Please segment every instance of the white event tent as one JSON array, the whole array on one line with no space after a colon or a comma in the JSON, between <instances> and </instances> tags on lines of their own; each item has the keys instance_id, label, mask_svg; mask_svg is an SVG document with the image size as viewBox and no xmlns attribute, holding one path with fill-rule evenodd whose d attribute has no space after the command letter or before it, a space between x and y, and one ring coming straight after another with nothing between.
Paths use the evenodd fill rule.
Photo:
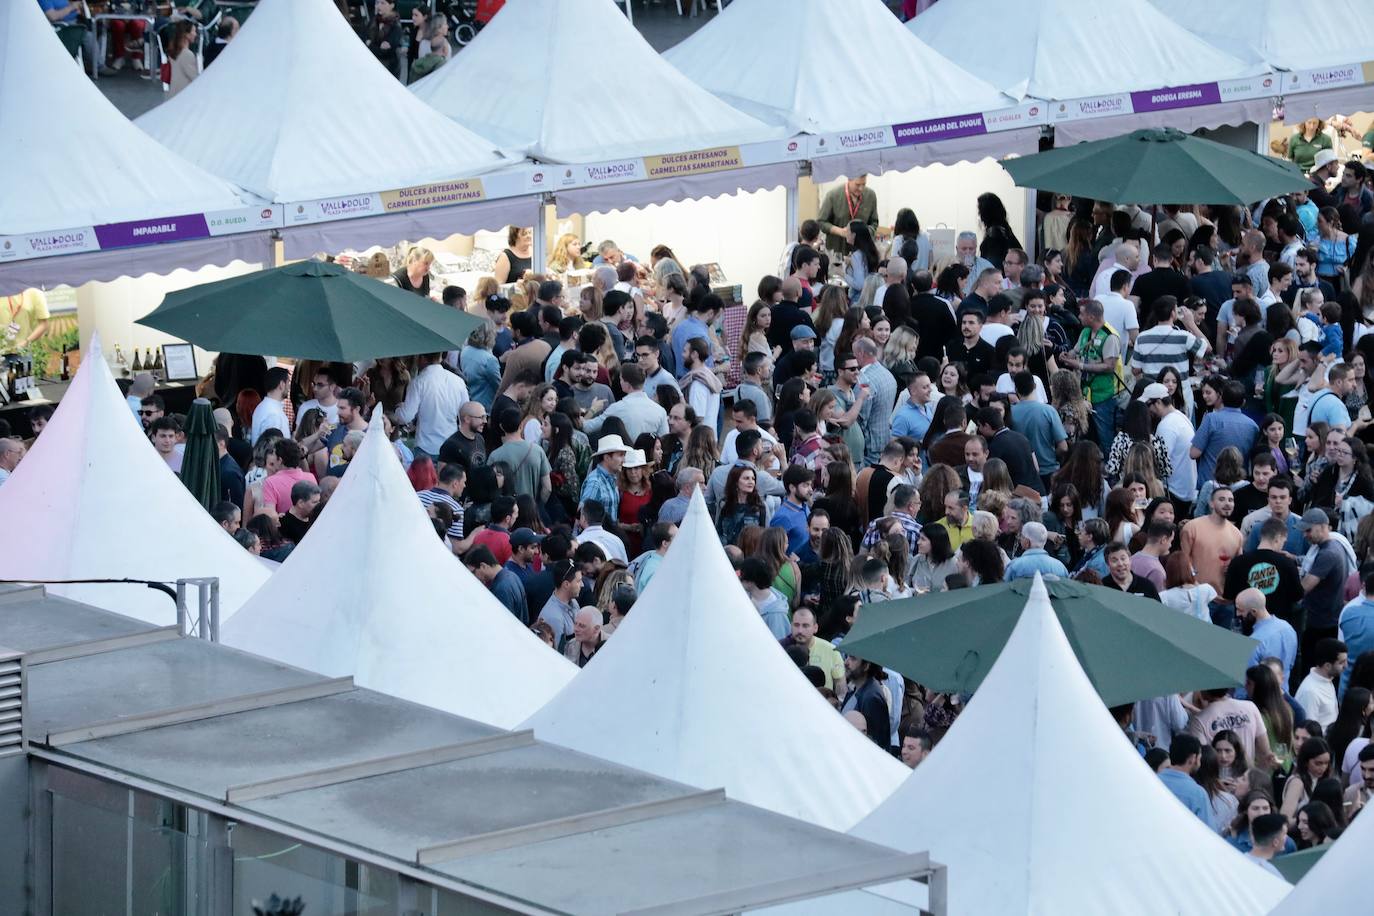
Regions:
<instances>
[{"instance_id":1,"label":"white event tent","mask_svg":"<svg viewBox=\"0 0 1374 916\"><path fill-rule=\"evenodd\" d=\"M765 121L810 134L828 134L1007 108L1012 99L910 34L881 0L751 0L733 5L664 55L668 62L725 101ZM976 159L1018 151L1035 152L1038 127L901 147L814 158L813 173L822 181L844 174ZM821 38L824 52L810 55L800 51Z\"/></svg>"},{"instance_id":2,"label":"white event tent","mask_svg":"<svg viewBox=\"0 0 1374 916\"><path fill-rule=\"evenodd\" d=\"M1362 62L1374 60L1374 20L1368 0L1312 0L1299 4L1277 0L1222 0L1208 5L1206 15L1198 15L1198 5L1190 0L1151 0L1154 6L1210 44L1244 60L1262 63L1283 71L1351 69L1356 85L1339 73L1327 72L1326 77L1335 77L1328 88L1321 88L1316 79L1306 85L1291 72L1283 74L1274 94L1284 94L1285 119L1290 123L1313 116L1325 118L1333 114L1374 109L1374 89L1360 72Z\"/></svg>"},{"instance_id":3,"label":"white event tent","mask_svg":"<svg viewBox=\"0 0 1374 916\"><path fill-rule=\"evenodd\" d=\"M476 176L519 160L499 153L495 144L427 107L408 92L362 43L330 0L262 0L235 39L186 90L136 120L141 129L188 159L273 202L288 203L372 193ZM288 258L345 247L505 226L516 211L526 223L534 210L529 198L516 198L285 229L283 233Z\"/></svg>"},{"instance_id":4,"label":"white event tent","mask_svg":"<svg viewBox=\"0 0 1374 916\"><path fill-rule=\"evenodd\" d=\"M832 829L848 829L894 790L910 771L835 713L779 646L735 577L699 492L694 498L674 542L643 594L606 644L567 687L524 723L542 739L702 788L724 787L730 797Z\"/></svg>"},{"instance_id":5,"label":"white event tent","mask_svg":"<svg viewBox=\"0 0 1374 916\"><path fill-rule=\"evenodd\" d=\"M1307 916L1314 913L1333 913L1356 912L1368 905L1370 892L1368 870L1371 852L1374 848L1374 817L1367 810L1353 819L1347 829L1318 859L1281 902L1270 912L1269 916ZM1361 778L1358 768L1353 776L1358 782ZM1297 828L1290 825L1290 834L1295 833Z\"/></svg>"},{"instance_id":6,"label":"white event tent","mask_svg":"<svg viewBox=\"0 0 1374 916\"><path fill-rule=\"evenodd\" d=\"M85 348L80 369L43 433L0 490L0 515L13 533L0 557L0 578L20 580L137 579L174 583L178 578L219 577L222 619L233 613L268 577L267 570L218 526L153 449L109 371L97 337ZM169 596L140 584L48 585L50 592L163 626L175 623L175 604Z\"/></svg>"},{"instance_id":7,"label":"white event tent","mask_svg":"<svg viewBox=\"0 0 1374 916\"><path fill-rule=\"evenodd\" d=\"M1263 64L1246 62L1203 41L1143 0L1041 0L1029 4L1016 0L942 0L907 24L912 32L978 76L1018 98L1034 98L1055 102L1259 76L1267 70ZM1058 144L1122 134L1141 127L1171 126L1186 130L1267 119L1271 102L1265 98L1055 123ZM1010 23L1008 28L979 30L975 23ZM1201 16L1195 4L1188 12L1191 19L1213 17L1211 7Z\"/></svg>"},{"instance_id":8,"label":"white event tent","mask_svg":"<svg viewBox=\"0 0 1374 916\"><path fill-rule=\"evenodd\" d=\"M383 429L379 411L340 484L308 534L267 583L221 630L227 644L330 676L353 676L359 685L508 729L545 703L577 673L577 668L536 638L474 578L439 540Z\"/></svg>"},{"instance_id":9,"label":"white event tent","mask_svg":"<svg viewBox=\"0 0 1374 916\"><path fill-rule=\"evenodd\" d=\"M1085 676L1052 610L1042 583L1037 580L1026 608L1001 654L967 707L939 745L897 791L850 832L854 835L909 851L925 851L948 868L950 913L1105 913L1147 916L1165 912L1182 916L1255 916L1277 903L1290 887L1248 860L1178 802L1127 741Z\"/></svg>"},{"instance_id":10,"label":"white event tent","mask_svg":"<svg viewBox=\"0 0 1374 916\"><path fill-rule=\"evenodd\" d=\"M35 241L38 248L84 251L77 234L90 234L93 226L175 215L238 208L246 203L236 188L165 148L132 125L75 65L36 2L0 2L0 135L5 138L0 184L0 236L49 236ZM245 254L268 252L265 232L161 247L151 259L145 250L94 251L6 263L14 251L0 252L0 294L52 283L114 278L131 273L226 263Z\"/></svg>"},{"instance_id":11,"label":"white event tent","mask_svg":"<svg viewBox=\"0 0 1374 916\"><path fill-rule=\"evenodd\" d=\"M474 130L538 160L553 163L595 163L716 148L782 138L785 132L737 111L685 77L653 49L612 0L514 0L506 4L462 53L411 88L419 99ZM704 174L560 192L560 208L579 213L774 186L796 172L791 162Z\"/></svg>"}]
</instances>

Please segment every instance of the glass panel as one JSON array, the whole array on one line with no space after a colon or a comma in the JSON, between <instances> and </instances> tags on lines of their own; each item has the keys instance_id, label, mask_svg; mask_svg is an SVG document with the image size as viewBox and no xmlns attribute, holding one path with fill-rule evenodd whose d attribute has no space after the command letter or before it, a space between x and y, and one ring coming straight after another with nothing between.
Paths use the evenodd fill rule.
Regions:
<instances>
[{"instance_id":1,"label":"glass panel","mask_svg":"<svg viewBox=\"0 0 1374 916\"><path fill-rule=\"evenodd\" d=\"M241 823L234 829L234 916L252 916L254 901L265 902L274 894L283 899L302 898L306 914L325 913L341 916L396 916L397 880L393 872L364 865Z\"/></svg>"}]
</instances>

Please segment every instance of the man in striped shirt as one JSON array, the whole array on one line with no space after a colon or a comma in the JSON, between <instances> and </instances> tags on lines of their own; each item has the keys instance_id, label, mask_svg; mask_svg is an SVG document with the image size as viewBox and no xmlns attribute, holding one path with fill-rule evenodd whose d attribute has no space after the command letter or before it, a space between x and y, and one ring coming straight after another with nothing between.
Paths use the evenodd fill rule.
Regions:
<instances>
[{"instance_id":1,"label":"man in striped shirt","mask_svg":"<svg viewBox=\"0 0 1374 916\"><path fill-rule=\"evenodd\" d=\"M1185 379L1189 373L1189 357L1200 359L1208 351L1208 345L1204 334L1198 328L1190 309L1179 309L1176 296L1164 295L1155 300L1150 307L1152 326L1137 337L1130 368L1135 378L1146 377L1153 382L1165 368L1174 367ZM1183 328L1175 327L1175 316Z\"/></svg>"},{"instance_id":2,"label":"man in striped shirt","mask_svg":"<svg viewBox=\"0 0 1374 916\"><path fill-rule=\"evenodd\" d=\"M462 540L464 532L464 508L459 500L465 487L466 472L461 464L452 463L443 465L438 474L438 484L433 488L416 493L420 501L427 509L436 503L443 503L451 509L453 514L453 521L448 530L448 536L455 541Z\"/></svg>"}]
</instances>

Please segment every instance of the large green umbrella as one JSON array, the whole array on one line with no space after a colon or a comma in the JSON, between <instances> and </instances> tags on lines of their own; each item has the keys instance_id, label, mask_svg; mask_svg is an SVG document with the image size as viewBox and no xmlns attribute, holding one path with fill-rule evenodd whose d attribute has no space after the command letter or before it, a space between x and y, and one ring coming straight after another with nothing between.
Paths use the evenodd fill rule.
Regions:
<instances>
[{"instance_id":1,"label":"large green umbrella","mask_svg":"<svg viewBox=\"0 0 1374 916\"><path fill-rule=\"evenodd\" d=\"M187 416L185 449L183 454L180 475L183 483L191 493L208 511L220 502L220 482L218 450L214 432L215 422L210 401L196 397Z\"/></svg>"},{"instance_id":2,"label":"large green umbrella","mask_svg":"<svg viewBox=\"0 0 1374 916\"><path fill-rule=\"evenodd\" d=\"M334 264L316 261L303 262L204 284L167 294L157 309L138 322L213 351L269 355L340 362L460 349L481 319Z\"/></svg>"},{"instance_id":3,"label":"large green umbrella","mask_svg":"<svg viewBox=\"0 0 1374 916\"><path fill-rule=\"evenodd\" d=\"M1053 607L1081 665L1108 706L1190 690L1241 685L1255 642L1148 599L1074 581L1058 580L1045 582ZM973 693L1001 651L1027 603L1033 580L1019 580L864 605L852 630L840 646L843 652L883 664L938 692Z\"/></svg>"},{"instance_id":4,"label":"large green umbrella","mask_svg":"<svg viewBox=\"0 0 1374 916\"><path fill-rule=\"evenodd\" d=\"M1280 194L1311 188L1311 183L1293 163L1197 137L1172 128L1138 130L1125 135L1063 147L1001 162L1018 186L1118 203L1155 204L1246 204Z\"/></svg>"}]
</instances>

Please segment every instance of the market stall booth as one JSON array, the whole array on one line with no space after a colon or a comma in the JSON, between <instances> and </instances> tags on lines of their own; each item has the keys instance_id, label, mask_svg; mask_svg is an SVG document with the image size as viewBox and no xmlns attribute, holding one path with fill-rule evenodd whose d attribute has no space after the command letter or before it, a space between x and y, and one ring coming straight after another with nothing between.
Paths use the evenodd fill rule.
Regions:
<instances>
[{"instance_id":1,"label":"market stall booth","mask_svg":"<svg viewBox=\"0 0 1374 916\"><path fill-rule=\"evenodd\" d=\"M0 579L51 582L49 592L167 627L176 622L176 605L171 595L147 587L142 580L170 583L189 577L218 577L221 618L231 615L268 577L267 569L214 522L153 447L115 383L97 335L86 348L82 364L46 429L0 490L0 517L11 522L15 535L0 556ZM77 583L67 580L111 580Z\"/></svg>"},{"instance_id":2,"label":"market stall booth","mask_svg":"<svg viewBox=\"0 0 1374 916\"><path fill-rule=\"evenodd\" d=\"M508 729L545 703L577 673L577 669L530 632L467 570L438 537L384 431L379 410L341 482L310 531L274 575L223 628L223 640L230 645L332 676L352 676L359 685Z\"/></svg>"}]
</instances>

